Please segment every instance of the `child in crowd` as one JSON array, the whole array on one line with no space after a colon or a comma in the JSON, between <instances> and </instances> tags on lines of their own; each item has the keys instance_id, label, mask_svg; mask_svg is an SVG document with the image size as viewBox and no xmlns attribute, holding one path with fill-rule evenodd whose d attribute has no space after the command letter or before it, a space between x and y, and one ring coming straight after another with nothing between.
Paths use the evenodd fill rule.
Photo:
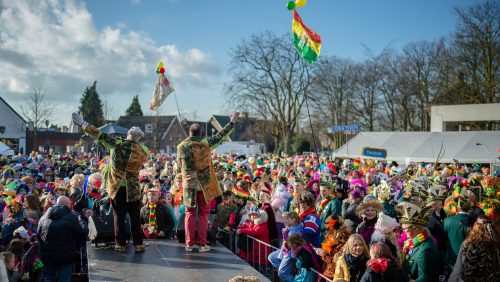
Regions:
<instances>
[{"instance_id":1,"label":"child in crowd","mask_svg":"<svg viewBox=\"0 0 500 282\"><path fill-rule=\"evenodd\" d=\"M400 267L398 262L393 256L390 248L386 243L382 242L378 242L371 245L370 250L370 259L367 264L368 266L365 272L360 281L361 282L393 281L404 282L408 281L409 278L405 271Z\"/></svg>"},{"instance_id":2,"label":"child in crowd","mask_svg":"<svg viewBox=\"0 0 500 282\"><path fill-rule=\"evenodd\" d=\"M287 212L282 215L285 226L286 226L283 231L283 243L281 249L277 250L270 254L268 258L271 263L278 269L278 275L283 282L295 280L292 274L292 259L290 250L287 246L287 242L291 235L296 234L302 236L303 232L303 226L297 213L295 212Z\"/></svg>"},{"instance_id":3,"label":"child in crowd","mask_svg":"<svg viewBox=\"0 0 500 282\"><path fill-rule=\"evenodd\" d=\"M19 274L15 269L15 255L11 252L3 252L1 254L5 263L8 279L9 282L16 282L20 279L20 275Z\"/></svg>"},{"instance_id":4,"label":"child in crowd","mask_svg":"<svg viewBox=\"0 0 500 282\"><path fill-rule=\"evenodd\" d=\"M293 281L297 282L317 281L317 274L312 271L311 268L314 268L317 272L322 273L322 268L320 259L310 244L306 243L300 234L295 233L288 238L287 244L290 248L292 254L292 258L296 258L296 266L299 270L299 272Z\"/></svg>"}]
</instances>

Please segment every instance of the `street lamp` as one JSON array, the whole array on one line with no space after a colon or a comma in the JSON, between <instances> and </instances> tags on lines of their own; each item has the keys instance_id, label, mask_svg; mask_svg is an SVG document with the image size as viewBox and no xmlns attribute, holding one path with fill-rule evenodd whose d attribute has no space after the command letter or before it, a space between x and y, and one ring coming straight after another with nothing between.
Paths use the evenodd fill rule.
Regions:
<instances>
[{"instance_id":1,"label":"street lamp","mask_svg":"<svg viewBox=\"0 0 500 282\"><path fill-rule=\"evenodd\" d=\"M46 129L46 141L47 153L49 153L49 141L48 132L49 120L47 120L45 121Z\"/></svg>"}]
</instances>

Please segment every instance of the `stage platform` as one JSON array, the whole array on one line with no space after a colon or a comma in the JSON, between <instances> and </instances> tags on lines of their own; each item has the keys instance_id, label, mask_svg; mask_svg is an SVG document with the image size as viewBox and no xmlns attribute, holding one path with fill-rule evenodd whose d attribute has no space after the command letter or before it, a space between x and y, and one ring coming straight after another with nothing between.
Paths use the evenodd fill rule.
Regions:
<instances>
[{"instance_id":1,"label":"stage platform","mask_svg":"<svg viewBox=\"0 0 500 282\"><path fill-rule=\"evenodd\" d=\"M112 249L100 249L89 245L87 248L89 269L89 281L96 281L201 281L218 282L227 281L231 278L238 275L248 276L252 275L256 276L262 281L270 281L268 279L219 243L207 253L199 253L197 249L190 253L185 251L184 246L176 241L159 241L145 240L146 250L143 254L135 254L132 246L128 246L127 252L122 254L116 252Z\"/></svg>"}]
</instances>

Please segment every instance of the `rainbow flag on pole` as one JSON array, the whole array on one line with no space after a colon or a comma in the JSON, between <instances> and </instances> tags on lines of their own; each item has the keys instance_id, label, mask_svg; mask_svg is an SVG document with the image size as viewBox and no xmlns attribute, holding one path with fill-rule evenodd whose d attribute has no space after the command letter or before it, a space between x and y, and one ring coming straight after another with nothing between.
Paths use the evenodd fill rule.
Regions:
<instances>
[{"instance_id":1,"label":"rainbow flag on pole","mask_svg":"<svg viewBox=\"0 0 500 282\"><path fill-rule=\"evenodd\" d=\"M320 54L321 44L321 36L312 30L307 27L303 22L298 13L294 9L293 13L292 30L294 34L294 46L298 53L303 58L308 62L312 64L318 58Z\"/></svg>"}]
</instances>

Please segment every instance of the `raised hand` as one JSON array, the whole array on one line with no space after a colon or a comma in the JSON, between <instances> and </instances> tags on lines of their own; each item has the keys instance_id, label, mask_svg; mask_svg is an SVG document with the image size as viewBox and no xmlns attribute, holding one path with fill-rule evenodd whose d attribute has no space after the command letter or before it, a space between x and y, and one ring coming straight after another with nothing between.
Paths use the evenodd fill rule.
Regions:
<instances>
[{"instance_id":1,"label":"raised hand","mask_svg":"<svg viewBox=\"0 0 500 282\"><path fill-rule=\"evenodd\" d=\"M238 121L240 114L239 112L236 112L232 114L230 120L232 123L236 123Z\"/></svg>"}]
</instances>

